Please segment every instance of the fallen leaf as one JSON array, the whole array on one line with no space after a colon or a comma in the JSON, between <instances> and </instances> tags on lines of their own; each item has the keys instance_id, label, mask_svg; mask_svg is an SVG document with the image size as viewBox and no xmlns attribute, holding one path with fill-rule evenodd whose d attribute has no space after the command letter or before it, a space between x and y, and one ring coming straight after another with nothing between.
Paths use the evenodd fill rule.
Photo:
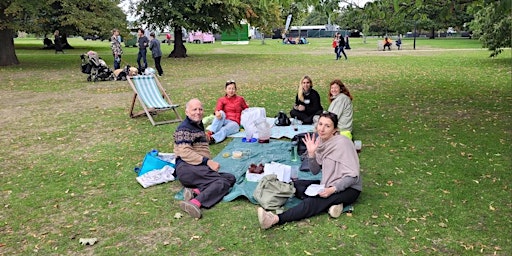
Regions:
<instances>
[{"instance_id":1,"label":"fallen leaf","mask_svg":"<svg viewBox=\"0 0 512 256\"><path fill-rule=\"evenodd\" d=\"M97 239L95 238L80 238L79 241L80 244L83 245L94 245L97 241Z\"/></svg>"},{"instance_id":2,"label":"fallen leaf","mask_svg":"<svg viewBox=\"0 0 512 256\"><path fill-rule=\"evenodd\" d=\"M496 210L492 205L491 203L489 206L489 208L491 211L495 211Z\"/></svg>"},{"instance_id":3,"label":"fallen leaf","mask_svg":"<svg viewBox=\"0 0 512 256\"><path fill-rule=\"evenodd\" d=\"M307 255L313 255L309 252L304 250L304 253Z\"/></svg>"},{"instance_id":4,"label":"fallen leaf","mask_svg":"<svg viewBox=\"0 0 512 256\"><path fill-rule=\"evenodd\" d=\"M175 219L179 219L183 217L183 214L178 212L179 213L175 213L174 217Z\"/></svg>"},{"instance_id":5,"label":"fallen leaf","mask_svg":"<svg viewBox=\"0 0 512 256\"><path fill-rule=\"evenodd\" d=\"M442 222L438 224L438 226L443 228L447 228L447 224L443 222Z\"/></svg>"}]
</instances>

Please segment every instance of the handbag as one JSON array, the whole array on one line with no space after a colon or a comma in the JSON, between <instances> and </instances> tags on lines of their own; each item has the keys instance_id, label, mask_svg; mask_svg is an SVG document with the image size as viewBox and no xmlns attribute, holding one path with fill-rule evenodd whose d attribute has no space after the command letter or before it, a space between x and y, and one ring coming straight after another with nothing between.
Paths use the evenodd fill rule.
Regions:
<instances>
[{"instance_id":1,"label":"handbag","mask_svg":"<svg viewBox=\"0 0 512 256\"><path fill-rule=\"evenodd\" d=\"M285 183L278 180L277 175L273 174L265 175L259 182L255 190L254 191L253 195L256 200L264 209L269 210L274 210L281 209L288 199L294 196L295 190L293 183Z\"/></svg>"},{"instance_id":2,"label":"handbag","mask_svg":"<svg viewBox=\"0 0 512 256\"><path fill-rule=\"evenodd\" d=\"M140 176L148 172L155 170L160 170L164 168L165 166L169 166L173 168L174 170L175 166L175 163L173 163L174 158L174 154L166 154L160 153L159 154L157 150L152 150L146 154L142 163L141 167L135 168L135 172Z\"/></svg>"},{"instance_id":3,"label":"handbag","mask_svg":"<svg viewBox=\"0 0 512 256\"><path fill-rule=\"evenodd\" d=\"M280 126L288 126L292 123L291 122L287 115L282 111L280 111L276 117L275 124L275 125Z\"/></svg>"}]
</instances>

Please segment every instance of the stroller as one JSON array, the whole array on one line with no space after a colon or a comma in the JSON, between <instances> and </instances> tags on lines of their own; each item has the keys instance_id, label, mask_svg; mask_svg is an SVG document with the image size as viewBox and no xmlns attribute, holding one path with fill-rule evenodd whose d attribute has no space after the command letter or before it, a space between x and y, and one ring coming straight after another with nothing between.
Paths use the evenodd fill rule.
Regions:
<instances>
[{"instance_id":1,"label":"stroller","mask_svg":"<svg viewBox=\"0 0 512 256\"><path fill-rule=\"evenodd\" d=\"M91 81L95 82L99 80L105 81L108 80L114 80L114 74L110 68L107 65L104 60L101 59L96 52L92 51L88 51L90 52L85 53L80 56L82 61L81 68L82 73L89 74L86 81Z\"/></svg>"}]
</instances>

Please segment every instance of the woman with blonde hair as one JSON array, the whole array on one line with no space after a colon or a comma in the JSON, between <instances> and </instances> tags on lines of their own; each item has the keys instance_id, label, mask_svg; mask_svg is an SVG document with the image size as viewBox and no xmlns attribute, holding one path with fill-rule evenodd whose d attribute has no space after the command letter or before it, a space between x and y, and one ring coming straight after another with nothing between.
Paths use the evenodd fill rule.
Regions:
<instances>
[{"instance_id":1,"label":"woman with blonde hair","mask_svg":"<svg viewBox=\"0 0 512 256\"><path fill-rule=\"evenodd\" d=\"M312 124L314 116L322 113L323 109L321 104L320 97L317 91L313 89L313 83L311 78L306 75L301 80L300 84L299 84L294 106L290 113L290 117L300 120L304 124Z\"/></svg>"},{"instance_id":2,"label":"woman with blonde hair","mask_svg":"<svg viewBox=\"0 0 512 256\"><path fill-rule=\"evenodd\" d=\"M330 103L328 111L334 113L338 116L338 124L337 124L340 134L352 139L353 108L352 103L353 97L348 89L341 80L337 79L330 82L329 92L328 96Z\"/></svg>"}]
</instances>

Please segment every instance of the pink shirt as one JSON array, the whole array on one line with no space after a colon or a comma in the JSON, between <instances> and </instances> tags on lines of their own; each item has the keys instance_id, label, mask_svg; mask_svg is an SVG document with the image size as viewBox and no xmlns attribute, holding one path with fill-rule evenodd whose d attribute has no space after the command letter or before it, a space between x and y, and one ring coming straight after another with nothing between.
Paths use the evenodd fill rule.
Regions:
<instances>
[{"instance_id":1,"label":"pink shirt","mask_svg":"<svg viewBox=\"0 0 512 256\"><path fill-rule=\"evenodd\" d=\"M226 116L226 120L227 119L237 122L239 125L241 121L241 113L244 109L248 108L248 106L244 98L240 96L236 95L232 97L225 96L218 99L215 111L221 110L225 112Z\"/></svg>"}]
</instances>

